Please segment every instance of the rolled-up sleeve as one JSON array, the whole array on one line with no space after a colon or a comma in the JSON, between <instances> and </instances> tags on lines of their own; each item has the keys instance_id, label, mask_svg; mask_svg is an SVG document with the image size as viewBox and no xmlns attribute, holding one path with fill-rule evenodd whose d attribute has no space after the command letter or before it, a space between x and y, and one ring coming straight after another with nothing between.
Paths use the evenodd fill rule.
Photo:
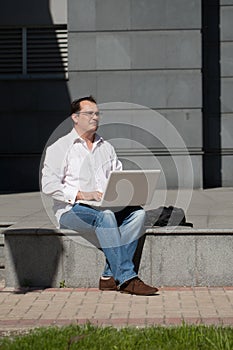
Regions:
<instances>
[{"instance_id":1,"label":"rolled-up sleeve","mask_svg":"<svg viewBox=\"0 0 233 350\"><path fill-rule=\"evenodd\" d=\"M74 204L77 193L77 189L73 187L66 185L64 180L66 171L66 155L63 149L56 144L55 144L47 148L44 162L44 166L42 172L42 179L41 183L42 187L42 191L44 194L52 196L53 199L71 204Z\"/></svg>"},{"instance_id":2,"label":"rolled-up sleeve","mask_svg":"<svg viewBox=\"0 0 233 350\"><path fill-rule=\"evenodd\" d=\"M119 160L116 154L115 150L111 145L112 156L111 154L112 164L112 170L115 171L115 170L120 171L123 169L121 161Z\"/></svg>"}]
</instances>

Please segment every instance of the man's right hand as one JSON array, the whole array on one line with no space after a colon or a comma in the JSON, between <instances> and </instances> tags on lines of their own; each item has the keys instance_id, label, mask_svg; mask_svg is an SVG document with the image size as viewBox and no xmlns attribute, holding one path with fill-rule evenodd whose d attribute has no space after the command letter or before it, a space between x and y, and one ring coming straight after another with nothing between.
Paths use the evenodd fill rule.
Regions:
<instances>
[{"instance_id":1,"label":"man's right hand","mask_svg":"<svg viewBox=\"0 0 233 350\"><path fill-rule=\"evenodd\" d=\"M76 197L76 201L80 200L84 200L91 201L91 200L100 201L102 197L103 193L98 191L87 192L79 191L78 192Z\"/></svg>"}]
</instances>

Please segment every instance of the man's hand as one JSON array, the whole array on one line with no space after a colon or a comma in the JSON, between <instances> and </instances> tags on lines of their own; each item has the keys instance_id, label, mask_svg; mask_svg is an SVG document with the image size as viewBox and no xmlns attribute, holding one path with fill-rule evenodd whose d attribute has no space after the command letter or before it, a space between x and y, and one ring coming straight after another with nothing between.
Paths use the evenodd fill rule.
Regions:
<instances>
[{"instance_id":1,"label":"man's hand","mask_svg":"<svg viewBox=\"0 0 233 350\"><path fill-rule=\"evenodd\" d=\"M90 200L100 201L102 197L103 193L98 191L87 192L79 191L77 194L76 198L76 202L78 200L83 200L92 201Z\"/></svg>"}]
</instances>

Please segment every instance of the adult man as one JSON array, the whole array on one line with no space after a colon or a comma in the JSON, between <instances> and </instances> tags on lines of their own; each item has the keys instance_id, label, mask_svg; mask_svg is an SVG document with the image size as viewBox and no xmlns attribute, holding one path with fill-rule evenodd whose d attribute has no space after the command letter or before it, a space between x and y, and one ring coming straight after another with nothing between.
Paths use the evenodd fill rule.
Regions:
<instances>
[{"instance_id":1,"label":"adult man","mask_svg":"<svg viewBox=\"0 0 233 350\"><path fill-rule=\"evenodd\" d=\"M125 293L144 295L151 295L157 293L157 288L149 286L139 279L134 269L133 258L140 237L144 232L145 211L139 207L128 207L116 213L110 210L98 210L78 202L82 200L94 200L99 201L105 188L108 177L112 170L122 170L122 165L116 155L115 151L111 144L105 140L96 133L99 123L99 111L95 100L91 95L71 102L71 115L74 125L73 131L59 139L47 149L42 175L42 191L53 197L55 204L55 214L61 228L66 228L83 232L85 239L85 233L93 233L97 238L101 249L104 253L106 258L106 265L99 283L99 289L104 290L118 290Z\"/></svg>"}]
</instances>

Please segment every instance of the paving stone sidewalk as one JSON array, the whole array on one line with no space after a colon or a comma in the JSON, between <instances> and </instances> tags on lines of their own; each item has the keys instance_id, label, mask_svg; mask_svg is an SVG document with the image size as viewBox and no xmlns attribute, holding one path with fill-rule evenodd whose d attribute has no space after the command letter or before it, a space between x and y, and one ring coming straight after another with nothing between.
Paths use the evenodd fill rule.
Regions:
<instances>
[{"instance_id":1,"label":"paving stone sidewalk","mask_svg":"<svg viewBox=\"0 0 233 350\"><path fill-rule=\"evenodd\" d=\"M125 326L138 326L140 327L154 325L179 325L183 322L188 324L225 325L233 326L233 287L220 287L216 288L198 287L186 287L181 288L161 288L156 296L139 296L124 294L117 292L103 292L96 289L79 289L69 288L36 290L14 290L7 288L0 289L0 335L6 331L19 330L24 330L36 327L56 325L61 326L71 324L82 324L89 322L95 325L120 327Z\"/></svg>"}]
</instances>

